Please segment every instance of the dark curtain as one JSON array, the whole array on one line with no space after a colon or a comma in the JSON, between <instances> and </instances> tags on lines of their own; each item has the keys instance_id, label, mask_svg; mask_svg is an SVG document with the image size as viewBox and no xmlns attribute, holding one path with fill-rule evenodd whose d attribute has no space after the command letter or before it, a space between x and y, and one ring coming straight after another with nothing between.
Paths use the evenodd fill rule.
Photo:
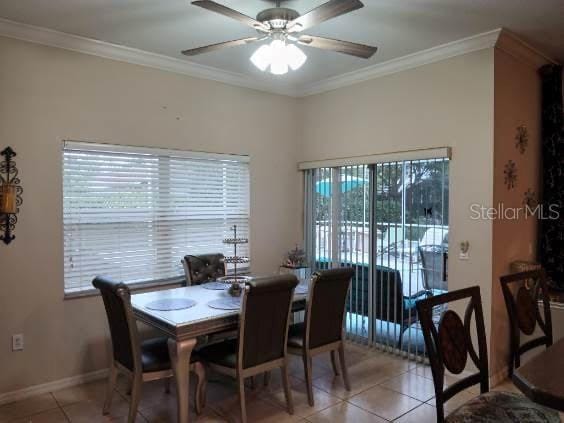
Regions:
<instances>
[{"instance_id":1,"label":"dark curtain","mask_svg":"<svg viewBox=\"0 0 564 423\"><path fill-rule=\"evenodd\" d=\"M545 216L551 216L551 210L557 210L560 215L558 219L545 218L540 220L539 254L541 263L551 280L554 287L564 290L564 147L563 124L562 73L562 66L554 65L544 65L539 71L542 82L542 137L543 183L541 203Z\"/></svg>"}]
</instances>

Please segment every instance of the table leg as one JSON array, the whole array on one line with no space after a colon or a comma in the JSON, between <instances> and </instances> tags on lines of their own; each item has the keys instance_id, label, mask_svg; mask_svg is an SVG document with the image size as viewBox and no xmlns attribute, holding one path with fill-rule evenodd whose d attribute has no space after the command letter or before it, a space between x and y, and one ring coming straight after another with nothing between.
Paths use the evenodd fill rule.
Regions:
<instances>
[{"instance_id":1,"label":"table leg","mask_svg":"<svg viewBox=\"0 0 564 423\"><path fill-rule=\"evenodd\" d=\"M190 359L191 353L196 343L196 339L191 339L178 341L169 337L168 342L168 347L173 371L175 376L177 392L178 423L188 423L189 419L189 403Z\"/></svg>"}]
</instances>

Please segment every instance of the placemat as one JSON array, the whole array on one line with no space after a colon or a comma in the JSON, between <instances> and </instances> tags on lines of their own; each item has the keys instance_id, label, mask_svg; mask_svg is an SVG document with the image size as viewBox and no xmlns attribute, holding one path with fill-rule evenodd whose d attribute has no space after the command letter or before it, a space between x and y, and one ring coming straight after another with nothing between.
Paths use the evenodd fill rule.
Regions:
<instances>
[{"instance_id":1,"label":"placemat","mask_svg":"<svg viewBox=\"0 0 564 423\"><path fill-rule=\"evenodd\" d=\"M190 308L196 305L196 301L191 299L185 298L166 298L164 299L156 300L149 303L144 307L152 310L163 311L168 311L184 309Z\"/></svg>"},{"instance_id":2,"label":"placemat","mask_svg":"<svg viewBox=\"0 0 564 423\"><path fill-rule=\"evenodd\" d=\"M221 298L213 300L207 303L212 308L224 310L239 310L241 306L241 297L234 297L228 296L230 297Z\"/></svg>"},{"instance_id":3,"label":"placemat","mask_svg":"<svg viewBox=\"0 0 564 423\"><path fill-rule=\"evenodd\" d=\"M214 282L210 282L202 284L201 286L206 289L213 290L225 290L229 288L229 284L224 282L218 281L212 281Z\"/></svg>"}]
</instances>

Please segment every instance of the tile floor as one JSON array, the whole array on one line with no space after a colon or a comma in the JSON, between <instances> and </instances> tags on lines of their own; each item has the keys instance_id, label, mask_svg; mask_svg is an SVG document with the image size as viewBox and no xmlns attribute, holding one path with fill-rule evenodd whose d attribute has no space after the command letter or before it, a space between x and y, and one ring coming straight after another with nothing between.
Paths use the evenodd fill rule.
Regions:
<instances>
[{"instance_id":1,"label":"tile floor","mask_svg":"<svg viewBox=\"0 0 564 423\"><path fill-rule=\"evenodd\" d=\"M247 390L247 410L249 422L274 422L278 423L295 422L332 422L376 423L389 421L425 423L435 422L434 391L429 367L415 364L389 354L366 349L355 345L347 345L346 355L352 387L350 393L345 390L339 377L333 376L328 356L314 359L314 387L315 407L310 407L307 402L302 363L298 357L291 357L290 373L295 412L292 416L286 413L284 397L279 372L273 372L270 384L266 389L259 377L255 390ZM121 378L109 416L102 416L102 407L105 391L105 381L99 381L41 395L13 403L0 406L0 423L9 422L57 423L62 422L123 422L127 421L128 401L126 382ZM239 412L236 385L230 380L217 375L209 375L206 411L200 416L191 415L194 422L239 422ZM165 393L162 381L144 384L137 422L174 422L176 415L176 402L174 389L169 395ZM457 396L447 403L446 412L451 411L477 394L479 388L473 387ZM509 381L493 389L518 392Z\"/></svg>"}]
</instances>

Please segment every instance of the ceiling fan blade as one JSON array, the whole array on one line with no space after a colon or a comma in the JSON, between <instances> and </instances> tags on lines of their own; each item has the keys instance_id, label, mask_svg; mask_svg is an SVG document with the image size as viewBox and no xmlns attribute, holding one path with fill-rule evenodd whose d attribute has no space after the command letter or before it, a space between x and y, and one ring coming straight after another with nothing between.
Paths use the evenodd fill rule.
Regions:
<instances>
[{"instance_id":1,"label":"ceiling fan blade","mask_svg":"<svg viewBox=\"0 0 564 423\"><path fill-rule=\"evenodd\" d=\"M377 51L377 47L370 46L346 41L307 35L303 35L298 38L298 43L303 45L342 53L362 58L368 59Z\"/></svg>"},{"instance_id":2,"label":"ceiling fan blade","mask_svg":"<svg viewBox=\"0 0 564 423\"><path fill-rule=\"evenodd\" d=\"M246 38L228 41L214 44L210 45L182 51L182 55L183 54L187 56L192 56L217 50L224 48L233 47L241 45L247 44L258 41L264 39L264 37L249 37L251 38Z\"/></svg>"},{"instance_id":3,"label":"ceiling fan blade","mask_svg":"<svg viewBox=\"0 0 564 423\"><path fill-rule=\"evenodd\" d=\"M326 3L325 3L288 23L286 27L289 32L298 32L309 28L313 26L328 20L361 8L364 6L362 2L358 0L332 0Z\"/></svg>"},{"instance_id":4,"label":"ceiling fan blade","mask_svg":"<svg viewBox=\"0 0 564 423\"><path fill-rule=\"evenodd\" d=\"M197 1L193 1L192 4L217 13L236 20L246 25L258 30L265 31L269 31L270 29L268 26L254 19L235 10L210 0L201 0Z\"/></svg>"}]
</instances>

